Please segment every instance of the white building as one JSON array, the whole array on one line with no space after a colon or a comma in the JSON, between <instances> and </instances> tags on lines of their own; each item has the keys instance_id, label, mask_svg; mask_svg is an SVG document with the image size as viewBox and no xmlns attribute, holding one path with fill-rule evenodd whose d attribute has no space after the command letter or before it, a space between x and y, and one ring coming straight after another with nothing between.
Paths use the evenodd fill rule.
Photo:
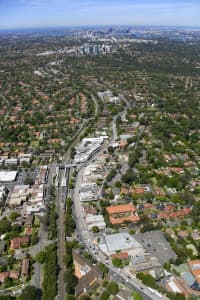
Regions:
<instances>
[{"instance_id":1,"label":"white building","mask_svg":"<svg viewBox=\"0 0 200 300\"><path fill-rule=\"evenodd\" d=\"M98 194L92 191L89 191L85 192L80 192L79 194L79 198L81 202L85 202L96 201L98 200Z\"/></svg>"},{"instance_id":2,"label":"white building","mask_svg":"<svg viewBox=\"0 0 200 300\"><path fill-rule=\"evenodd\" d=\"M0 171L0 182L11 182L15 181L16 177L17 177L17 173L19 172L16 171Z\"/></svg>"},{"instance_id":3,"label":"white building","mask_svg":"<svg viewBox=\"0 0 200 300\"><path fill-rule=\"evenodd\" d=\"M29 185L16 185L13 190L8 200L8 206L11 207L15 207L19 206L23 203L27 201L30 193Z\"/></svg>"},{"instance_id":4,"label":"white building","mask_svg":"<svg viewBox=\"0 0 200 300\"><path fill-rule=\"evenodd\" d=\"M108 102L116 105L120 104L120 100L119 97L110 97L108 100Z\"/></svg>"},{"instance_id":5,"label":"white building","mask_svg":"<svg viewBox=\"0 0 200 300\"><path fill-rule=\"evenodd\" d=\"M118 234L105 235L99 245L100 250L106 254L107 255L111 255L117 253L115 252L120 250L123 252L127 252L130 256L134 257L137 256L141 256L145 255L144 249L143 248L141 244L133 238L130 234L126 233L116 233Z\"/></svg>"},{"instance_id":6,"label":"white building","mask_svg":"<svg viewBox=\"0 0 200 300\"><path fill-rule=\"evenodd\" d=\"M9 158L11 159L6 159L4 163L6 167L7 166L17 166L18 164L18 159L16 158Z\"/></svg>"},{"instance_id":7,"label":"white building","mask_svg":"<svg viewBox=\"0 0 200 300\"><path fill-rule=\"evenodd\" d=\"M88 230L92 230L93 227L96 226L101 230L104 230L106 227L105 221L104 220L103 215L95 215L93 216L87 216L86 218L86 222L88 229Z\"/></svg>"},{"instance_id":8,"label":"white building","mask_svg":"<svg viewBox=\"0 0 200 300\"><path fill-rule=\"evenodd\" d=\"M90 158L99 150L100 150L100 147L104 140L104 138L102 137L96 137L94 138L84 138L78 146L77 148L76 146L76 154L74 158L74 163L81 163L85 162Z\"/></svg>"},{"instance_id":9,"label":"white building","mask_svg":"<svg viewBox=\"0 0 200 300\"><path fill-rule=\"evenodd\" d=\"M5 200L6 194L6 187L4 186L0 186L0 203Z\"/></svg>"}]
</instances>

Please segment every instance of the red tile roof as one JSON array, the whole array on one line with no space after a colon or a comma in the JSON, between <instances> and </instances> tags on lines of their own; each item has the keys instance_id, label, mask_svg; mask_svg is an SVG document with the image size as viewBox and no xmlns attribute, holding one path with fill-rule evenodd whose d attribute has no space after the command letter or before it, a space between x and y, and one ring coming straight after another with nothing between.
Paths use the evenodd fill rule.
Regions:
<instances>
[{"instance_id":1,"label":"red tile roof","mask_svg":"<svg viewBox=\"0 0 200 300\"><path fill-rule=\"evenodd\" d=\"M27 276L29 272L29 260L30 262L29 258L24 258L22 261L21 269L21 273L23 276Z\"/></svg>"},{"instance_id":2,"label":"red tile roof","mask_svg":"<svg viewBox=\"0 0 200 300\"><path fill-rule=\"evenodd\" d=\"M164 210L167 211L173 211L175 207L173 206L175 205L166 205Z\"/></svg>"},{"instance_id":3,"label":"red tile roof","mask_svg":"<svg viewBox=\"0 0 200 300\"><path fill-rule=\"evenodd\" d=\"M135 215L132 215L128 217L116 218L110 217L110 220L111 224L123 224L127 222L138 222L140 220L139 216Z\"/></svg>"},{"instance_id":4,"label":"red tile roof","mask_svg":"<svg viewBox=\"0 0 200 300\"><path fill-rule=\"evenodd\" d=\"M121 188L121 194L127 195L128 193L129 195L129 190L126 188Z\"/></svg>"},{"instance_id":5,"label":"red tile roof","mask_svg":"<svg viewBox=\"0 0 200 300\"><path fill-rule=\"evenodd\" d=\"M160 212L159 217L160 218L165 218L163 219L172 218L176 218L183 217L191 213L192 209L190 208L184 208L184 209L172 212L171 213L167 212Z\"/></svg>"},{"instance_id":6,"label":"red tile roof","mask_svg":"<svg viewBox=\"0 0 200 300\"><path fill-rule=\"evenodd\" d=\"M188 264L190 268L191 272L195 278L195 279L200 285L200 261L199 259L197 260L193 260L188 262Z\"/></svg>"},{"instance_id":7,"label":"red tile roof","mask_svg":"<svg viewBox=\"0 0 200 300\"><path fill-rule=\"evenodd\" d=\"M1 272L0 275L0 281L2 284L5 280L5 279L9 278L9 274L11 273L7 272Z\"/></svg>"},{"instance_id":8,"label":"red tile roof","mask_svg":"<svg viewBox=\"0 0 200 300\"><path fill-rule=\"evenodd\" d=\"M113 224L122 224L128 222L135 222L139 221L139 217L133 213L137 212L136 211L136 209L134 205L130 204L122 204L124 205L119 205L107 207L106 209L110 217L110 222ZM124 215L115 217L113 216L119 214L124 214L122 213L130 213L129 217Z\"/></svg>"},{"instance_id":9,"label":"red tile roof","mask_svg":"<svg viewBox=\"0 0 200 300\"><path fill-rule=\"evenodd\" d=\"M134 206L131 204L123 204L121 205L111 206L106 208L107 211L110 216L112 214L123 213L131 211L129 212L135 212L136 210L135 206Z\"/></svg>"},{"instance_id":10,"label":"red tile roof","mask_svg":"<svg viewBox=\"0 0 200 300\"><path fill-rule=\"evenodd\" d=\"M135 187L135 194L144 194L145 191L143 187Z\"/></svg>"},{"instance_id":11,"label":"red tile roof","mask_svg":"<svg viewBox=\"0 0 200 300\"><path fill-rule=\"evenodd\" d=\"M15 250L20 249L22 244L28 244L29 242L29 238L27 237L18 237L13 239L12 238L10 248Z\"/></svg>"},{"instance_id":12,"label":"red tile roof","mask_svg":"<svg viewBox=\"0 0 200 300\"><path fill-rule=\"evenodd\" d=\"M19 277L19 272L18 272L14 270L12 270L11 272L10 270L9 277L9 278L14 279L18 279Z\"/></svg>"},{"instance_id":13,"label":"red tile roof","mask_svg":"<svg viewBox=\"0 0 200 300\"><path fill-rule=\"evenodd\" d=\"M112 260L114 258L118 258L122 260L125 260L129 258L129 257L128 253L124 252L119 253L113 254L111 256Z\"/></svg>"}]
</instances>

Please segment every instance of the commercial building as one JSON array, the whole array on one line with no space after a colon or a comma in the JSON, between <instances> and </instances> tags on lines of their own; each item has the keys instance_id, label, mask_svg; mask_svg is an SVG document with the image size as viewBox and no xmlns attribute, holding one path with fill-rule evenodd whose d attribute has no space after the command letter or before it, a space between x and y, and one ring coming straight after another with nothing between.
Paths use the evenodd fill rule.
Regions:
<instances>
[{"instance_id":1,"label":"commercial building","mask_svg":"<svg viewBox=\"0 0 200 300\"><path fill-rule=\"evenodd\" d=\"M104 139L103 137L99 137L97 138L84 138L78 146L77 148L76 146L76 154L74 158L74 163L81 163L85 162L100 149L101 144L103 143Z\"/></svg>"},{"instance_id":2,"label":"commercial building","mask_svg":"<svg viewBox=\"0 0 200 300\"><path fill-rule=\"evenodd\" d=\"M0 171L0 182L11 182L15 181L18 173L17 171Z\"/></svg>"},{"instance_id":3,"label":"commercial building","mask_svg":"<svg viewBox=\"0 0 200 300\"><path fill-rule=\"evenodd\" d=\"M6 167L7 166L17 166L18 164L18 159L16 158L8 158L10 159L6 159L4 163Z\"/></svg>"},{"instance_id":4,"label":"commercial building","mask_svg":"<svg viewBox=\"0 0 200 300\"><path fill-rule=\"evenodd\" d=\"M41 185L39 184L45 184L47 182L48 178L48 166L41 166L35 180L35 184Z\"/></svg>"},{"instance_id":5,"label":"commercial building","mask_svg":"<svg viewBox=\"0 0 200 300\"><path fill-rule=\"evenodd\" d=\"M82 182L80 187L79 196L80 201L83 202L96 201L99 199L100 195L100 188L96 183L96 179L94 182L92 178L91 180L92 174L87 172L89 172L89 170L90 169L86 168L82 178Z\"/></svg>"},{"instance_id":6,"label":"commercial building","mask_svg":"<svg viewBox=\"0 0 200 300\"><path fill-rule=\"evenodd\" d=\"M29 202L31 205L34 204L41 204L42 206L43 202L44 186L43 184L35 184L35 186L34 184L30 190L31 198L30 196Z\"/></svg>"},{"instance_id":7,"label":"commercial building","mask_svg":"<svg viewBox=\"0 0 200 300\"><path fill-rule=\"evenodd\" d=\"M135 222L139 221L140 218L139 217L137 214L135 206L134 206L131 204L122 204L124 205L119 205L107 207L106 210L109 215L109 217L111 224L123 224L129 222Z\"/></svg>"},{"instance_id":8,"label":"commercial building","mask_svg":"<svg viewBox=\"0 0 200 300\"><path fill-rule=\"evenodd\" d=\"M99 199L97 193L93 191L90 191L86 192L80 192L79 194L79 198L81 202L86 202L97 201Z\"/></svg>"},{"instance_id":9,"label":"commercial building","mask_svg":"<svg viewBox=\"0 0 200 300\"><path fill-rule=\"evenodd\" d=\"M118 251L126 252L131 256L133 257L138 256L145 255L144 249L143 249L142 245L133 238L130 234L126 233L116 233L118 234L104 235L99 244L99 247L102 252L109 256L116 253Z\"/></svg>"},{"instance_id":10,"label":"commercial building","mask_svg":"<svg viewBox=\"0 0 200 300\"><path fill-rule=\"evenodd\" d=\"M93 227L96 226L101 230L104 230L106 227L105 221L104 220L103 215L95 215L93 216L87 216L86 218L86 222L88 229L88 230L92 230Z\"/></svg>"},{"instance_id":11,"label":"commercial building","mask_svg":"<svg viewBox=\"0 0 200 300\"><path fill-rule=\"evenodd\" d=\"M23 203L27 201L30 193L30 190L28 185L16 185L13 190L8 200L8 206L11 207L15 207L19 206Z\"/></svg>"}]
</instances>

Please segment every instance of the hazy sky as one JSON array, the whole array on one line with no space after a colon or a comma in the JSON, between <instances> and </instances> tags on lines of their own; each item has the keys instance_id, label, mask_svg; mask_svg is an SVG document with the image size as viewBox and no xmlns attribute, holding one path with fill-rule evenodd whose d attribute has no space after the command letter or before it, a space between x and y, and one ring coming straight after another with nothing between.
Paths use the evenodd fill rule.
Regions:
<instances>
[{"instance_id":1,"label":"hazy sky","mask_svg":"<svg viewBox=\"0 0 200 300\"><path fill-rule=\"evenodd\" d=\"M200 26L200 0L0 0L0 29L13 28L32 27L76 25L150 25L180 25Z\"/></svg>"}]
</instances>

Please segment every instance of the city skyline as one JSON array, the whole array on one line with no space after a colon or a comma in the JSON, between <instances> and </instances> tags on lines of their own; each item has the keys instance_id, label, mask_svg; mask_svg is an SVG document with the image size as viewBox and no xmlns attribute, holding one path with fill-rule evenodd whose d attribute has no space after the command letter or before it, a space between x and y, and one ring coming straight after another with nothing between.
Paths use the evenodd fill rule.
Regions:
<instances>
[{"instance_id":1,"label":"city skyline","mask_svg":"<svg viewBox=\"0 0 200 300\"><path fill-rule=\"evenodd\" d=\"M57 0L2 0L0 3L0 29L8 29L46 27L73 26L112 25L135 25L170 26L200 26L200 21L199 17L200 13L200 2L196 0L188 1L173 0L168 0L164 2L159 0L134 0L136 1L126 0L122 2L118 0L111 0L107 1L103 0L75 0L71 1Z\"/></svg>"}]
</instances>

